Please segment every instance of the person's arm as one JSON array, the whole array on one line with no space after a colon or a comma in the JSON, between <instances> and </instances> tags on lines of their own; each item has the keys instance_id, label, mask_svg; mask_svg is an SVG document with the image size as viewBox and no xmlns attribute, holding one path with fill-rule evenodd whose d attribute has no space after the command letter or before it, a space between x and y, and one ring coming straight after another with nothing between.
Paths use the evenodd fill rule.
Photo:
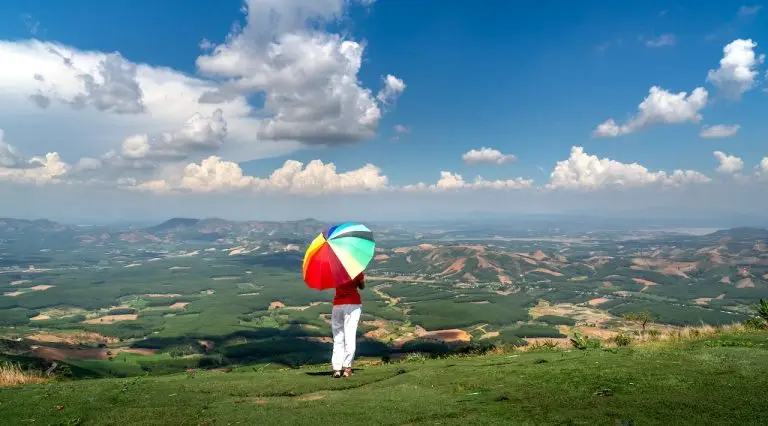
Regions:
<instances>
[{"instance_id":1,"label":"person's arm","mask_svg":"<svg viewBox=\"0 0 768 426\"><path fill-rule=\"evenodd\" d=\"M358 288L361 290L365 288L365 279L363 275L358 281Z\"/></svg>"}]
</instances>

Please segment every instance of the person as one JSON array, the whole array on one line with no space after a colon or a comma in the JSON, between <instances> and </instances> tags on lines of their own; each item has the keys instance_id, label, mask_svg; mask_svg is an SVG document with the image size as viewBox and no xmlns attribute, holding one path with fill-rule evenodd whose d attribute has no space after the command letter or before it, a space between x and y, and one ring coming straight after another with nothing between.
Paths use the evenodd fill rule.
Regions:
<instances>
[{"instance_id":1,"label":"person","mask_svg":"<svg viewBox=\"0 0 768 426\"><path fill-rule=\"evenodd\" d=\"M356 277L344 284L336 287L331 318L331 325L333 337L333 351L331 360L334 378L349 377L352 373L352 365L356 348L356 333L361 314L361 297L359 291L365 288L365 277L362 272Z\"/></svg>"}]
</instances>

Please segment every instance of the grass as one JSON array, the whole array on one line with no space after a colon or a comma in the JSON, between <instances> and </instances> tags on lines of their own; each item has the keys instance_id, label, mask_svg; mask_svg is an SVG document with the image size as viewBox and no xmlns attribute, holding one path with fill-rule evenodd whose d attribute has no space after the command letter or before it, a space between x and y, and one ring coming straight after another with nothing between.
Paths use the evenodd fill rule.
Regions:
<instances>
[{"instance_id":1,"label":"grass","mask_svg":"<svg viewBox=\"0 0 768 426\"><path fill-rule=\"evenodd\" d=\"M449 357L437 360L414 356L397 363L358 366L357 374L350 379L330 380L323 367L288 369L241 368L231 372L201 372L166 376L60 382L0 389L0 424L119 424L150 425L251 424L267 418L270 424L379 424L383 425L426 424L458 425L463 424L675 424L684 419L686 424L753 425L768 417L768 408L759 389L768 389L768 332L729 332L691 340L668 341L609 350L595 349L565 351L545 350L500 353L471 357Z\"/></svg>"},{"instance_id":2,"label":"grass","mask_svg":"<svg viewBox=\"0 0 768 426\"><path fill-rule=\"evenodd\" d=\"M34 383L41 383L47 380L37 372L23 370L19 364L4 362L0 362L0 387Z\"/></svg>"}]
</instances>

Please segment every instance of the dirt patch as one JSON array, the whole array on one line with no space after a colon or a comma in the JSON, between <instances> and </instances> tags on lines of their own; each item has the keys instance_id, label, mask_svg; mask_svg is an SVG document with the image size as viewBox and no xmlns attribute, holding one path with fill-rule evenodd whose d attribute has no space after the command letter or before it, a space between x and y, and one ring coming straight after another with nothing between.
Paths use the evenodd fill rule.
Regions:
<instances>
[{"instance_id":1,"label":"dirt patch","mask_svg":"<svg viewBox=\"0 0 768 426\"><path fill-rule=\"evenodd\" d=\"M482 301L475 301L469 303L476 304L489 304L490 302L486 300Z\"/></svg>"},{"instance_id":2,"label":"dirt patch","mask_svg":"<svg viewBox=\"0 0 768 426\"><path fill-rule=\"evenodd\" d=\"M144 294L141 296L152 298L168 298L179 297L183 296L181 294L169 293L153 293L151 294Z\"/></svg>"},{"instance_id":3,"label":"dirt patch","mask_svg":"<svg viewBox=\"0 0 768 426\"><path fill-rule=\"evenodd\" d=\"M479 338L481 339L488 339L497 337L501 334L500 333L496 331L491 331L493 332L488 332L484 334Z\"/></svg>"},{"instance_id":4,"label":"dirt patch","mask_svg":"<svg viewBox=\"0 0 768 426\"><path fill-rule=\"evenodd\" d=\"M531 308L529 312L531 317L535 319L541 316L548 315L562 316L571 318L577 321L577 326L579 323L590 324L594 324L600 326L611 320L616 319L611 315L598 309L591 307L583 306L579 306L570 303L552 304L542 300L539 304Z\"/></svg>"},{"instance_id":5,"label":"dirt patch","mask_svg":"<svg viewBox=\"0 0 768 426\"><path fill-rule=\"evenodd\" d=\"M532 254L531 257L536 260L539 261L541 261L548 258L548 257L545 253L540 250L538 250Z\"/></svg>"},{"instance_id":6,"label":"dirt patch","mask_svg":"<svg viewBox=\"0 0 768 426\"><path fill-rule=\"evenodd\" d=\"M186 270L190 269L190 267L176 266L172 266L174 267L170 267L169 270Z\"/></svg>"},{"instance_id":7,"label":"dirt patch","mask_svg":"<svg viewBox=\"0 0 768 426\"><path fill-rule=\"evenodd\" d=\"M202 293L206 295L211 295L215 294L215 290L211 289L208 289L201 292Z\"/></svg>"},{"instance_id":8,"label":"dirt patch","mask_svg":"<svg viewBox=\"0 0 768 426\"><path fill-rule=\"evenodd\" d=\"M617 335L618 332L610 330L603 329L595 327L578 327L579 331L586 336L592 337L596 337L604 340L609 339Z\"/></svg>"},{"instance_id":9,"label":"dirt patch","mask_svg":"<svg viewBox=\"0 0 768 426\"><path fill-rule=\"evenodd\" d=\"M708 305L712 298L708 298L704 297L706 298L700 298L694 299L694 303L698 305Z\"/></svg>"},{"instance_id":10,"label":"dirt patch","mask_svg":"<svg viewBox=\"0 0 768 426\"><path fill-rule=\"evenodd\" d=\"M274 301L272 302L271 302L268 308L268 310L271 310L285 308L285 306L282 302L278 301Z\"/></svg>"},{"instance_id":11,"label":"dirt patch","mask_svg":"<svg viewBox=\"0 0 768 426\"><path fill-rule=\"evenodd\" d=\"M724 276L720 281L720 283L729 284L733 283L732 282L729 276Z\"/></svg>"},{"instance_id":12,"label":"dirt patch","mask_svg":"<svg viewBox=\"0 0 768 426\"><path fill-rule=\"evenodd\" d=\"M563 275L562 273L543 268L537 268L529 272L537 272L547 274L554 276L559 277Z\"/></svg>"},{"instance_id":13,"label":"dirt patch","mask_svg":"<svg viewBox=\"0 0 768 426\"><path fill-rule=\"evenodd\" d=\"M169 306L170 309L177 309L179 310L186 309L186 306L190 303L188 302L178 302Z\"/></svg>"},{"instance_id":14,"label":"dirt patch","mask_svg":"<svg viewBox=\"0 0 768 426\"><path fill-rule=\"evenodd\" d=\"M374 257L374 260L380 261L389 259L391 257L385 254L379 254Z\"/></svg>"},{"instance_id":15,"label":"dirt patch","mask_svg":"<svg viewBox=\"0 0 768 426\"><path fill-rule=\"evenodd\" d=\"M499 282L502 284L511 284L512 282L512 281L509 277L505 275L499 274L498 277Z\"/></svg>"},{"instance_id":16,"label":"dirt patch","mask_svg":"<svg viewBox=\"0 0 768 426\"><path fill-rule=\"evenodd\" d=\"M644 286L640 291L645 291L652 286L655 286L659 284L648 280L647 280L639 278L633 278L633 281Z\"/></svg>"},{"instance_id":17,"label":"dirt patch","mask_svg":"<svg viewBox=\"0 0 768 426\"><path fill-rule=\"evenodd\" d=\"M602 286L606 288L610 288L613 287L613 283L609 281L603 281L602 284Z\"/></svg>"},{"instance_id":18,"label":"dirt patch","mask_svg":"<svg viewBox=\"0 0 768 426\"><path fill-rule=\"evenodd\" d=\"M241 278L237 276L224 276L222 277L213 277L212 279L215 281L220 281L237 280Z\"/></svg>"},{"instance_id":19,"label":"dirt patch","mask_svg":"<svg viewBox=\"0 0 768 426\"><path fill-rule=\"evenodd\" d=\"M612 299L601 297L599 298L592 299L587 302L590 306L596 306L609 301Z\"/></svg>"},{"instance_id":20,"label":"dirt patch","mask_svg":"<svg viewBox=\"0 0 768 426\"><path fill-rule=\"evenodd\" d=\"M109 343L116 343L120 340L113 337L109 337L93 332L58 333L52 332L40 333L28 336L27 339L43 343L63 343L75 345L80 344Z\"/></svg>"},{"instance_id":21,"label":"dirt patch","mask_svg":"<svg viewBox=\"0 0 768 426\"><path fill-rule=\"evenodd\" d=\"M441 276L446 275L454 274L460 272L463 268L466 262L466 258L458 258L447 268L443 271L437 275Z\"/></svg>"},{"instance_id":22,"label":"dirt patch","mask_svg":"<svg viewBox=\"0 0 768 426\"><path fill-rule=\"evenodd\" d=\"M246 293L238 294L238 296L252 296L261 294L257 292L254 292L250 293Z\"/></svg>"},{"instance_id":23,"label":"dirt patch","mask_svg":"<svg viewBox=\"0 0 768 426\"><path fill-rule=\"evenodd\" d=\"M49 289L55 287L54 285L39 285L31 287L30 286L29 290L38 291L44 291Z\"/></svg>"},{"instance_id":24,"label":"dirt patch","mask_svg":"<svg viewBox=\"0 0 768 426\"><path fill-rule=\"evenodd\" d=\"M29 319L32 321L35 321L48 320L52 318L48 315L40 314L36 316Z\"/></svg>"},{"instance_id":25,"label":"dirt patch","mask_svg":"<svg viewBox=\"0 0 768 426\"><path fill-rule=\"evenodd\" d=\"M83 321L83 323L90 324L110 324L118 322L127 321L132 321L137 319L138 315L136 314L123 314L119 315L108 315Z\"/></svg>"},{"instance_id":26,"label":"dirt patch","mask_svg":"<svg viewBox=\"0 0 768 426\"><path fill-rule=\"evenodd\" d=\"M736 284L736 288L753 288L756 286L755 285L751 278L746 278L739 280Z\"/></svg>"},{"instance_id":27,"label":"dirt patch","mask_svg":"<svg viewBox=\"0 0 768 426\"><path fill-rule=\"evenodd\" d=\"M14 286L30 282L29 280L18 280L10 282L10 285Z\"/></svg>"},{"instance_id":28,"label":"dirt patch","mask_svg":"<svg viewBox=\"0 0 768 426\"><path fill-rule=\"evenodd\" d=\"M615 294L622 297L626 297L630 296L630 292L622 290L618 291L615 291L614 294Z\"/></svg>"},{"instance_id":29,"label":"dirt patch","mask_svg":"<svg viewBox=\"0 0 768 426\"><path fill-rule=\"evenodd\" d=\"M12 292L8 292L3 294L3 296L14 297L24 294L24 292L22 291L16 291Z\"/></svg>"},{"instance_id":30,"label":"dirt patch","mask_svg":"<svg viewBox=\"0 0 768 426\"><path fill-rule=\"evenodd\" d=\"M519 290L517 287L505 290L497 290L493 292L499 295L506 296L507 296L518 292Z\"/></svg>"},{"instance_id":31,"label":"dirt patch","mask_svg":"<svg viewBox=\"0 0 768 426\"><path fill-rule=\"evenodd\" d=\"M446 343L467 342L471 341L471 335L465 331L460 329L450 329L448 330L438 330L426 333L425 335L421 336L424 339L438 341Z\"/></svg>"}]
</instances>

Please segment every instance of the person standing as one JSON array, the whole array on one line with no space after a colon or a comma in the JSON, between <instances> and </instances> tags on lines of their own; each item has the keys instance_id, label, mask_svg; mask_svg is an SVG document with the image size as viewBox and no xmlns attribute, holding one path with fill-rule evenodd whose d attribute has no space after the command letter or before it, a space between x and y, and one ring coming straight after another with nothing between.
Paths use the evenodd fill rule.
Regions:
<instances>
[{"instance_id":1,"label":"person standing","mask_svg":"<svg viewBox=\"0 0 768 426\"><path fill-rule=\"evenodd\" d=\"M349 377L352 373L352 365L356 348L356 334L361 312L361 297L359 291L365 288L365 277L362 272L354 278L341 286L336 287L331 318L331 325L333 337L333 351L331 360L334 378Z\"/></svg>"}]
</instances>

